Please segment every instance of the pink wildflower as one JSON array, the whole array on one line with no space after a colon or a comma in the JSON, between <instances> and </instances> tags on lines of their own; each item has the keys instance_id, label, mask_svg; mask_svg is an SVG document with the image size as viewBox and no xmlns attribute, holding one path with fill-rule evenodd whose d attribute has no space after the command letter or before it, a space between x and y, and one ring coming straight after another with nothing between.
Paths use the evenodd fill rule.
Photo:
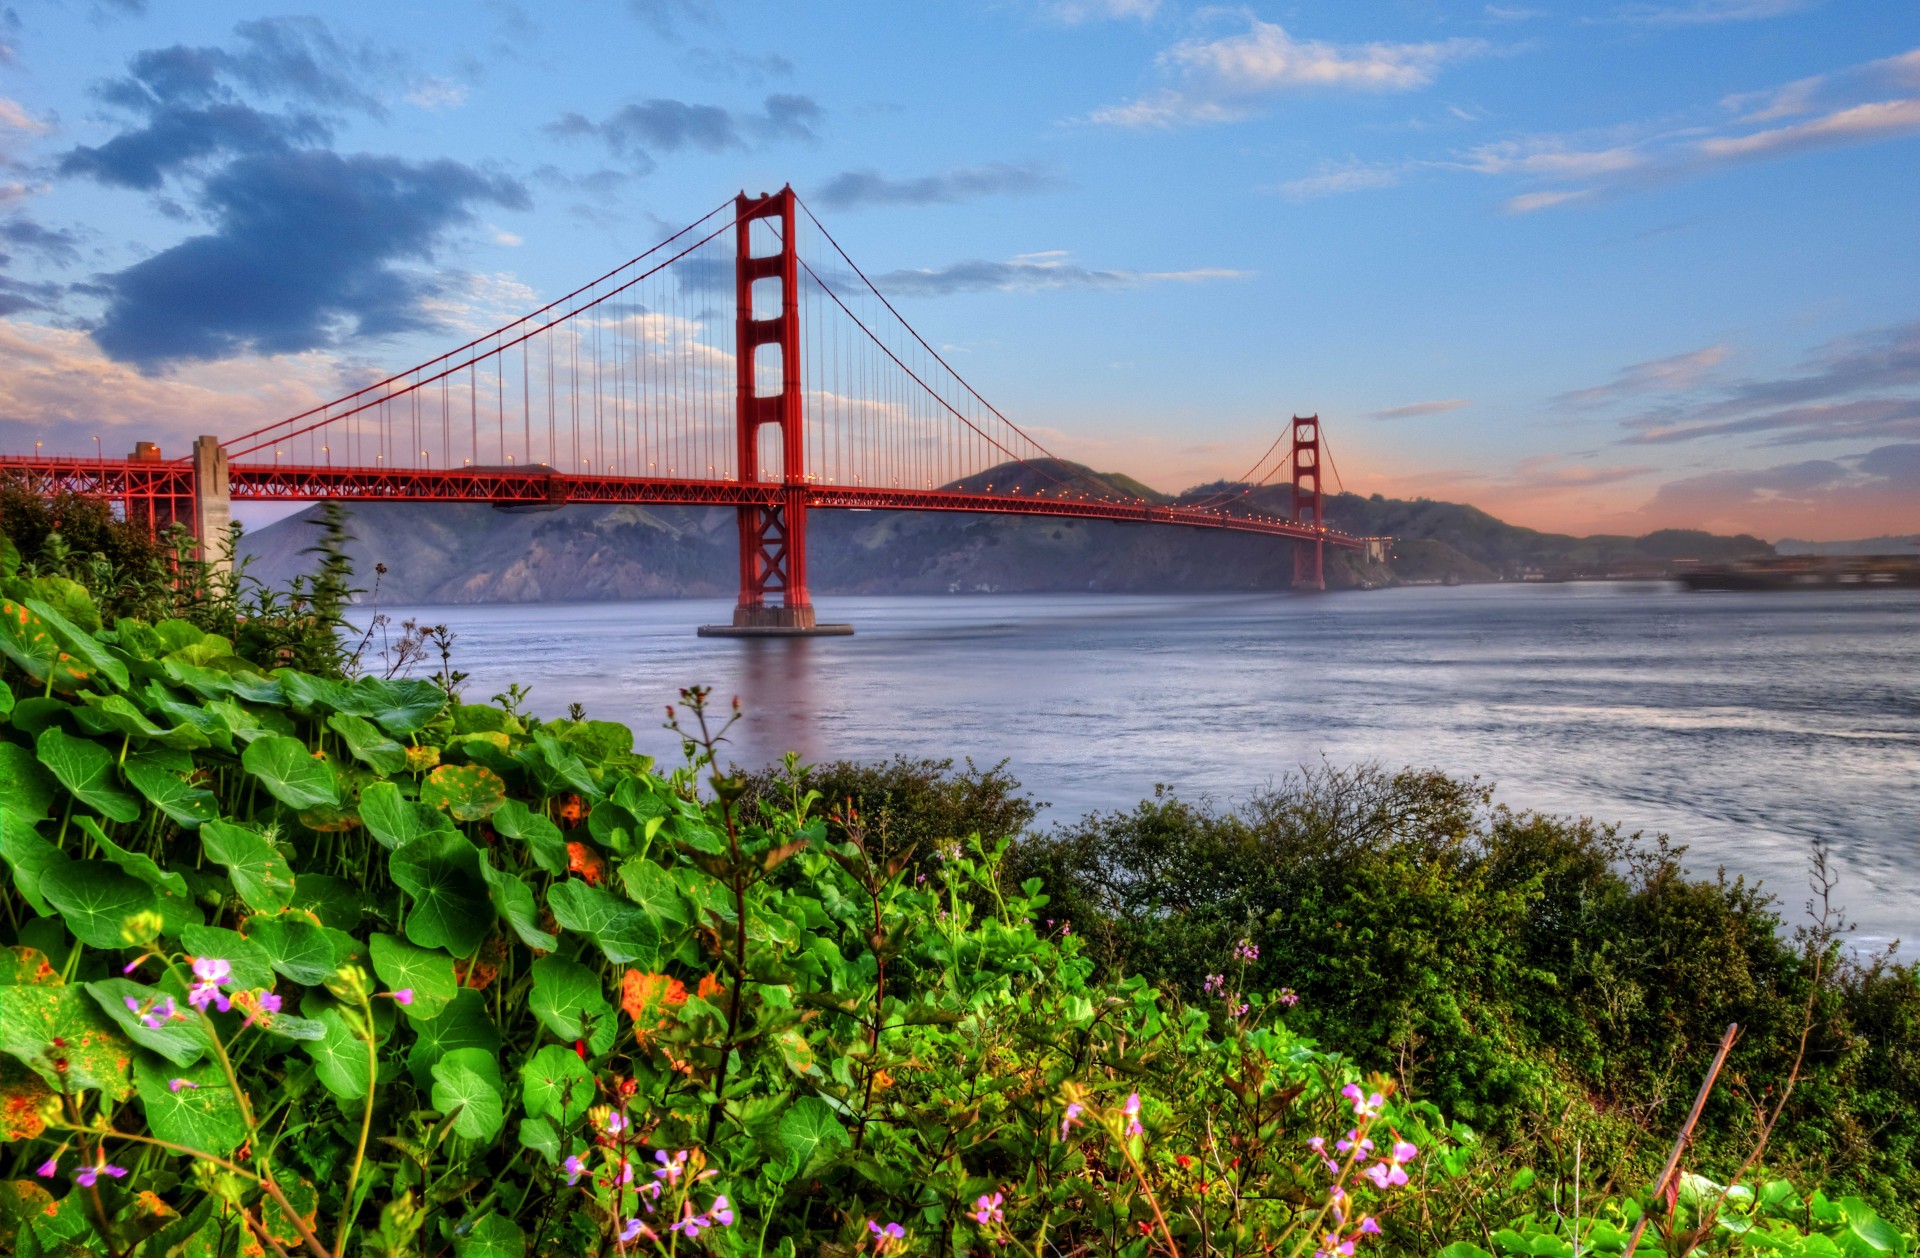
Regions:
<instances>
[{"instance_id":1,"label":"pink wildflower","mask_svg":"<svg viewBox=\"0 0 1920 1258\"><path fill-rule=\"evenodd\" d=\"M977 1198L971 1217L978 1223L984 1226L990 1223L1002 1222L1004 1217L1002 1207L1004 1199L1003 1194L997 1192L990 1195L984 1194Z\"/></svg>"},{"instance_id":2,"label":"pink wildflower","mask_svg":"<svg viewBox=\"0 0 1920 1258\"><path fill-rule=\"evenodd\" d=\"M1138 1092L1129 1095L1122 1112L1127 1117L1128 1121L1125 1131L1127 1136L1144 1135L1144 1130L1139 1120L1141 1102Z\"/></svg>"}]
</instances>

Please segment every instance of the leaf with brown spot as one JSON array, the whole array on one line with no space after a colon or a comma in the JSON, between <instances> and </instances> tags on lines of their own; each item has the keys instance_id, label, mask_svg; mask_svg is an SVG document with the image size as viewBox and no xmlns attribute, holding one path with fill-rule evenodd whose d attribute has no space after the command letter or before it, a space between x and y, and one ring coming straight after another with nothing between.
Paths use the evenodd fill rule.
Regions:
<instances>
[{"instance_id":1,"label":"leaf with brown spot","mask_svg":"<svg viewBox=\"0 0 1920 1258\"><path fill-rule=\"evenodd\" d=\"M0 986L60 986L63 981L59 972L40 950L24 946L0 947Z\"/></svg>"},{"instance_id":2,"label":"leaf with brown spot","mask_svg":"<svg viewBox=\"0 0 1920 1258\"><path fill-rule=\"evenodd\" d=\"M125 1099L133 1091L130 1077L133 1046L83 988L72 986L0 987L0 1048L35 1071L50 1087L72 1090L100 1089L115 1100Z\"/></svg>"},{"instance_id":3,"label":"leaf with brown spot","mask_svg":"<svg viewBox=\"0 0 1920 1258\"><path fill-rule=\"evenodd\" d=\"M12 1253L19 1252L18 1235L21 1224L27 1219L46 1215L57 1207L50 1193L42 1186L30 1180L0 1181L0 1252Z\"/></svg>"},{"instance_id":4,"label":"leaf with brown spot","mask_svg":"<svg viewBox=\"0 0 1920 1258\"><path fill-rule=\"evenodd\" d=\"M0 1142L13 1142L37 1138L45 1129L46 1123L41 1111L42 1104L54 1095L45 1082L23 1064L9 1057L0 1057Z\"/></svg>"}]
</instances>

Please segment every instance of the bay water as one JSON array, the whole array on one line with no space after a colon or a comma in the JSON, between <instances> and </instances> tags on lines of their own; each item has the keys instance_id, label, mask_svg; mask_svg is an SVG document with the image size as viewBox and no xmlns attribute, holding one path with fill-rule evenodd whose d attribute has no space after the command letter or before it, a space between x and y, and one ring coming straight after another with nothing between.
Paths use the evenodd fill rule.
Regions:
<instances>
[{"instance_id":1,"label":"bay water","mask_svg":"<svg viewBox=\"0 0 1920 1258\"><path fill-rule=\"evenodd\" d=\"M718 600L383 608L391 616L449 625L470 700L529 685L529 711L558 717L571 706L636 727L639 749L671 761L679 744L661 725L681 686L709 685L722 704L738 694L746 710L726 754L754 768L795 749L808 760L925 757L1003 761L1056 822L1135 805L1159 784L1227 806L1306 764L1433 767L1492 783L1505 804L1671 834L1698 876L1724 869L1766 883L1791 923L1801 915L1811 843L1830 843L1859 948L1920 939L1920 590L1699 594L1663 582L1417 587L1320 595L839 597L820 600L821 619L855 623L853 638L742 640L696 638L696 625L728 621L731 606Z\"/></svg>"}]
</instances>

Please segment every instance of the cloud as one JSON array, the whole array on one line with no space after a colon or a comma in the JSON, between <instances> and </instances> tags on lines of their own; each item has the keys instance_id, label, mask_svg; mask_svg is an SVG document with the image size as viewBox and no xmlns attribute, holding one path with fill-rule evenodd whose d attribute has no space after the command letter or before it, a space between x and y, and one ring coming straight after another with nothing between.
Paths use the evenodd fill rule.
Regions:
<instances>
[{"instance_id":1,"label":"cloud","mask_svg":"<svg viewBox=\"0 0 1920 1258\"><path fill-rule=\"evenodd\" d=\"M1605 195L1703 175L1738 164L1783 158L1823 149L1894 140L1920 134L1920 95L1886 95L1889 88L1899 91L1920 88L1920 49L1825 75L1806 77L1777 87L1723 96L1719 106L1731 117L1708 124L1650 129L1618 128L1601 139L1566 136L1534 136L1481 145L1444 164L1488 175L1559 185L1513 195L1505 204L1508 212L1524 214L1591 201ZM1791 118L1798 120L1777 126L1756 126Z\"/></svg>"},{"instance_id":2,"label":"cloud","mask_svg":"<svg viewBox=\"0 0 1920 1258\"><path fill-rule=\"evenodd\" d=\"M44 135L52 129L48 124L36 118L17 102L9 98L0 97L0 126L10 130L31 135Z\"/></svg>"},{"instance_id":3,"label":"cloud","mask_svg":"<svg viewBox=\"0 0 1920 1258\"><path fill-rule=\"evenodd\" d=\"M1236 120L1248 116L1260 101L1286 91L1339 90L1375 93L1410 91L1430 85L1446 64L1482 55L1489 50L1484 40L1461 38L1419 43L1378 42L1344 45L1295 38L1279 25L1248 17L1247 31L1214 39L1192 38L1178 42L1158 55L1157 64L1178 86L1089 114L1087 121L1097 124L1141 128Z\"/></svg>"},{"instance_id":4,"label":"cloud","mask_svg":"<svg viewBox=\"0 0 1920 1258\"><path fill-rule=\"evenodd\" d=\"M1461 398L1419 402L1381 410L1371 413L1371 418L1385 420L1419 417L1450 412L1463 408L1470 404L1470 399Z\"/></svg>"},{"instance_id":5,"label":"cloud","mask_svg":"<svg viewBox=\"0 0 1920 1258\"><path fill-rule=\"evenodd\" d=\"M1279 185L1278 191L1288 200L1299 202L1358 191L1396 186L1400 181L1400 171L1393 166L1355 164L1328 167L1313 175L1292 180Z\"/></svg>"},{"instance_id":6,"label":"cloud","mask_svg":"<svg viewBox=\"0 0 1920 1258\"><path fill-rule=\"evenodd\" d=\"M1526 21L1538 17L1545 16L1545 10L1514 6L1486 4L1483 11L1485 17L1488 21L1506 23Z\"/></svg>"},{"instance_id":7,"label":"cloud","mask_svg":"<svg viewBox=\"0 0 1920 1258\"><path fill-rule=\"evenodd\" d=\"M1752 533L1765 537L1800 536L1831 538L1920 530L1920 441L1881 446L1833 460L1802 461L1749 470L1725 470L1670 481L1659 488L1640 513L1656 522Z\"/></svg>"},{"instance_id":8,"label":"cloud","mask_svg":"<svg viewBox=\"0 0 1920 1258\"><path fill-rule=\"evenodd\" d=\"M829 180L815 197L824 207L843 210L872 205L912 205L953 204L989 196L1032 193L1058 185L1053 175L1033 164L992 163L986 166L959 168L931 175L906 178L889 178L872 169L845 171Z\"/></svg>"},{"instance_id":9,"label":"cloud","mask_svg":"<svg viewBox=\"0 0 1920 1258\"><path fill-rule=\"evenodd\" d=\"M431 112L442 112L460 107L465 104L468 96L467 85L435 77L429 77L419 81L406 94L406 101Z\"/></svg>"},{"instance_id":10,"label":"cloud","mask_svg":"<svg viewBox=\"0 0 1920 1258\"><path fill-rule=\"evenodd\" d=\"M1120 289L1161 282L1190 283L1247 278L1252 272L1222 268L1203 268L1180 271L1153 272L1089 269L1067 261L1060 250L1024 255L1003 262L975 260L956 263L941 268L896 270L875 278L875 284L884 292L906 296L945 296L966 292L993 291L1039 291L1085 289Z\"/></svg>"},{"instance_id":11,"label":"cloud","mask_svg":"<svg viewBox=\"0 0 1920 1258\"><path fill-rule=\"evenodd\" d=\"M710 79L732 81L737 80L757 85L771 78L791 79L797 67L790 59L775 53L753 55L731 50L696 48L687 53L687 62L694 71Z\"/></svg>"},{"instance_id":12,"label":"cloud","mask_svg":"<svg viewBox=\"0 0 1920 1258\"><path fill-rule=\"evenodd\" d=\"M767 96L759 113L742 114L716 105L693 104L663 97L627 105L597 123L576 112L566 113L545 128L548 134L561 139L591 138L603 143L610 152L644 174L656 168L655 153L691 150L713 153L746 148L749 140L813 140L824 111L808 96L778 93Z\"/></svg>"},{"instance_id":13,"label":"cloud","mask_svg":"<svg viewBox=\"0 0 1920 1258\"><path fill-rule=\"evenodd\" d=\"M1052 0L1044 6L1047 13L1055 20L1068 25L1077 25L1100 20L1136 20L1144 22L1153 18L1161 9L1161 0Z\"/></svg>"},{"instance_id":14,"label":"cloud","mask_svg":"<svg viewBox=\"0 0 1920 1258\"><path fill-rule=\"evenodd\" d=\"M93 338L110 357L150 370L181 360L205 360L245 353L290 353L334 346L348 336L383 336L437 325L424 304L438 293L438 281L397 264L429 261L444 232L471 221L479 205L527 209L527 195L519 183L448 160L414 163L396 158L296 150L239 157L205 182L199 206L216 221L213 233L192 237L100 281L109 298Z\"/></svg>"},{"instance_id":15,"label":"cloud","mask_svg":"<svg viewBox=\"0 0 1920 1258\"><path fill-rule=\"evenodd\" d=\"M11 248L31 251L56 264L68 264L78 260L79 235L71 230L47 227L22 215L15 215L0 225L0 242Z\"/></svg>"},{"instance_id":16,"label":"cloud","mask_svg":"<svg viewBox=\"0 0 1920 1258\"><path fill-rule=\"evenodd\" d=\"M1616 12L1614 20L1641 25L1674 27L1710 25L1732 22L1765 20L1790 15L1810 8L1818 0L1695 0L1690 4L1675 5L1634 4Z\"/></svg>"},{"instance_id":17,"label":"cloud","mask_svg":"<svg viewBox=\"0 0 1920 1258\"><path fill-rule=\"evenodd\" d=\"M1920 321L1890 326L1821 346L1800 372L1768 379L1747 379L1722 388L1716 396L1696 403L1668 405L1623 419L1629 431L1624 444L1665 444L1744 434L1766 434L1770 446L1832 441L1920 437Z\"/></svg>"},{"instance_id":18,"label":"cloud","mask_svg":"<svg viewBox=\"0 0 1920 1258\"><path fill-rule=\"evenodd\" d=\"M1730 352L1728 346L1717 344L1696 350L1663 358L1636 363L1624 368L1608 383L1562 394L1553 400L1558 404L1588 405L1613 400L1623 395L1660 390L1679 390L1689 388L1700 382L1711 370L1727 358Z\"/></svg>"},{"instance_id":19,"label":"cloud","mask_svg":"<svg viewBox=\"0 0 1920 1258\"><path fill-rule=\"evenodd\" d=\"M709 26L717 25L717 15L712 0L627 0L627 8L634 16L653 28L655 32L665 38L676 39L680 36L682 27L687 24Z\"/></svg>"}]
</instances>

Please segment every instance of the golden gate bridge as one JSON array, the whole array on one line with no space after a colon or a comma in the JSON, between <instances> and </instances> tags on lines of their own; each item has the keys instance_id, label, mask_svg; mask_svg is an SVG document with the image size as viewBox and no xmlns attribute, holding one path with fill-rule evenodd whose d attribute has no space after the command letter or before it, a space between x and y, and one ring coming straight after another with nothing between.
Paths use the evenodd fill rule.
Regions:
<instances>
[{"instance_id":1,"label":"golden gate bridge","mask_svg":"<svg viewBox=\"0 0 1920 1258\"><path fill-rule=\"evenodd\" d=\"M986 400L877 288L789 186L772 195L737 196L634 258L541 308L425 362L304 412L229 439L199 437L189 458L170 460L145 441L126 459L0 456L0 473L24 477L45 489L106 498L156 531L179 522L205 544L226 534L231 501L485 501L507 509L597 502L732 506L739 522L739 596L731 625L701 627L702 634L756 636L851 631L817 622L807 583L807 515L821 509L937 510L1109 520L1263 533L1294 545L1294 585L1323 590L1325 548L1378 545L1324 525L1320 473L1323 444L1318 416L1296 417L1244 476L1219 492L1171 505L1125 494L1055 455ZM1252 494L1288 470L1292 494L1284 513L1256 510Z\"/></svg>"}]
</instances>

